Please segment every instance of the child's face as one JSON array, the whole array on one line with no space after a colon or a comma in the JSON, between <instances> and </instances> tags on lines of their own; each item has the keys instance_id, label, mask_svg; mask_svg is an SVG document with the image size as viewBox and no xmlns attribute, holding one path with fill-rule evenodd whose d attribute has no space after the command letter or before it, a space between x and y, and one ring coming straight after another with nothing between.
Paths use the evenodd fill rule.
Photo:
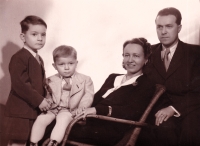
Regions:
<instances>
[{"instance_id":1,"label":"child's face","mask_svg":"<svg viewBox=\"0 0 200 146\"><path fill-rule=\"evenodd\" d=\"M25 45L26 46L31 49L35 52L38 52L36 51L40 49L44 46L46 39L46 27L43 25L39 25L41 24L35 25L29 24L29 28L26 32L21 34L20 36Z\"/></svg>"},{"instance_id":2,"label":"child's face","mask_svg":"<svg viewBox=\"0 0 200 146\"><path fill-rule=\"evenodd\" d=\"M76 69L76 67L78 62L73 56L69 56L67 57L58 57L55 62L56 63L53 63L54 68L58 71L59 74L65 77L68 77L73 75Z\"/></svg>"}]
</instances>

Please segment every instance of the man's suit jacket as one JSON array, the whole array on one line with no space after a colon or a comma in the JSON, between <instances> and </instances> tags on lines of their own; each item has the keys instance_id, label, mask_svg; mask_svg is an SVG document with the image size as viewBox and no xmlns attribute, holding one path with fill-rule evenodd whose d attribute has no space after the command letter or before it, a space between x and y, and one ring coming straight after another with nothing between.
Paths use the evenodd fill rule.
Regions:
<instances>
[{"instance_id":1,"label":"man's suit jacket","mask_svg":"<svg viewBox=\"0 0 200 146\"><path fill-rule=\"evenodd\" d=\"M109 111L108 106L112 106L112 112L111 116L113 117L125 119L139 120L139 119L143 113L147 106L149 104L155 90L155 85L149 81L147 77L144 75L140 76L136 81L138 83L129 84L131 85L122 86L118 89L114 91L105 98L101 98L106 92L108 90L114 87L114 83L115 79L120 74L111 74L106 80L105 82L99 91L95 94L94 99L93 106L96 108L97 114L103 115L107 115Z\"/></svg>"},{"instance_id":2,"label":"man's suit jacket","mask_svg":"<svg viewBox=\"0 0 200 146\"><path fill-rule=\"evenodd\" d=\"M72 78L72 85L70 93L69 106L70 109L72 110L79 107L90 107L93 101L94 94L94 90L93 83L90 77L87 76L79 73L77 72L75 72ZM53 104L52 108L53 108L59 105L62 93L62 79L59 74L55 74L47 79L48 84L50 87L52 91L52 98L55 104Z\"/></svg>"},{"instance_id":3,"label":"man's suit jacket","mask_svg":"<svg viewBox=\"0 0 200 146\"><path fill-rule=\"evenodd\" d=\"M6 110L5 112L6 116L22 118L30 119L34 119L37 117L38 113L38 108L37 108L41 103L44 98L45 94L44 84L45 78L45 72L43 66L43 62L41 59L42 66L38 63L34 56L27 50L23 48L22 49L12 56L9 66L9 68L11 79L11 89L6 106Z\"/></svg>"},{"instance_id":4,"label":"man's suit jacket","mask_svg":"<svg viewBox=\"0 0 200 146\"><path fill-rule=\"evenodd\" d=\"M188 114L190 112L198 108L200 108L200 46L195 45L187 44L181 41L179 41L175 52L171 61L167 73L165 70L164 64L161 58L161 56L162 44L157 44L152 46L152 54L151 59L145 68L145 72L151 80L155 82L156 83L165 85L167 90L166 91L168 95L168 96L172 102L172 106L183 116Z\"/></svg>"}]
</instances>

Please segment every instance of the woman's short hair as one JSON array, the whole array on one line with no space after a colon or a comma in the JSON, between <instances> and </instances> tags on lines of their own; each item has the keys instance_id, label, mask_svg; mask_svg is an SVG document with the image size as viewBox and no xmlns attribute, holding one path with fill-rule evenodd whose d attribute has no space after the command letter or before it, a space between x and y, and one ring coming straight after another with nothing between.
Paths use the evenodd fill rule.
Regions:
<instances>
[{"instance_id":1,"label":"woman's short hair","mask_svg":"<svg viewBox=\"0 0 200 146\"><path fill-rule=\"evenodd\" d=\"M142 46L144 53L145 58L147 58L148 59L151 54L151 44L149 43L148 42L146 39L141 37L142 38L134 38L125 42L123 45L123 51L125 47L129 44L137 44L141 46Z\"/></svg>"},{"instance_id":2,"label":"woman's short hair","mask_svg":"<svg viewBox=\"0 0 200 146\"><path fill-rule=\"evenodd\" d=\"M55 49L53 52L53 59L55 63L56 61L56 59L60 57L66 57L73 56L76 60L77 58L77 53L75 49L73 47L65 45L62 45L56 48Z\"/></svg>"}]
</instances>

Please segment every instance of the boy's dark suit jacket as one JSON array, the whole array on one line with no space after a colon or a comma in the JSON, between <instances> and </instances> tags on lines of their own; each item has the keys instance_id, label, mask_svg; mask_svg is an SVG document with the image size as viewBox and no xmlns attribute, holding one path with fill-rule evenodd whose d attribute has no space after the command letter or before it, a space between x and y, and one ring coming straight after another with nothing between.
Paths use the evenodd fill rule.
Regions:
<instances>
[{"instance_id":1,"label":"boy's dark suit jacket","mask_svg":"<svg viewBox=\"0 0 200 146\"><path fill-rule=\"evenodd\" d=\"M180 112L181 116L184 116L188 114L198 108L200 108L200 46L195 45L187 44L181 41L179 41L175 52L167 72L165 70L164 64L161 58L161 54L162 46L160 43L153 46L152 47L152 54L150 62L146 65L145 71L149 78L156 83L162 84L166 86L166 91L168 95L168 96L172 102L172 106L179 112Z\"/></svg>"},{"instance_id":2,"label":"boy's dark suit jacket","mask_svg":"<svg viewBox=\"0 0 200 146\"><path fill-rule=\"evenodd\" d=\"M21 129L30 129L29 124L26 124L28 119L34 119L37 117L38 113L38 107L44 98L45 94L44 84L45 78L45 72L43 66L43 62L41 58L40 58L42 66L40 65L31 53L27 50L23 48L22 49L12 56L9 66L9 68L11 79L11 89L6 106L5 115L8 117L12 117L10 122L10 120L9 119L8 127L16 129L18 126L18 130L20 129L27 134L28 131L24 131ZM19 123L19 119L25 119L20 122ZM12 135L13 134L18 131L14 131L13 131ZM22 138L23 137L23 133L21 133ZM13 120L17 118L17 121ZM20 126L20 125L24 127L20 127ZM7 131L10 132L12 131Z\"/></svg>"}]
</instances>

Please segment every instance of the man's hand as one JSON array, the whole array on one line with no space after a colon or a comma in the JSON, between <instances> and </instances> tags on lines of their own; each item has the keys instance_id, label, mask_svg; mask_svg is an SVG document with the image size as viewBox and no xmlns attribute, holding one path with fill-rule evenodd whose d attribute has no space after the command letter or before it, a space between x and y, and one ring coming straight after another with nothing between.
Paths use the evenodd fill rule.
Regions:
<instances>
[{"instance_id":1,"label":"man's hand","mask_svg":"<svg viewBox=\"0 0 200 146\"><path fill-rule=\"evenodd\" d=\"M167 107L165 108L164 108L158 111L155 115L156 119L155 124L158 126L164 122L162 121L166 121L175 114L175 112L171 107Z\"/></svg>"},{"instance_id":2,"label":"man's hand","mask_svg":"<svg viewBox=\"0 0 200 146\"><path fill-rule=\"evenodd\" d=\"M45 98L44 98L42 102L39 106L40 110L44 112L45 111L47 111L50 107L51 106Z\"/></svg>"}]
</instances>

